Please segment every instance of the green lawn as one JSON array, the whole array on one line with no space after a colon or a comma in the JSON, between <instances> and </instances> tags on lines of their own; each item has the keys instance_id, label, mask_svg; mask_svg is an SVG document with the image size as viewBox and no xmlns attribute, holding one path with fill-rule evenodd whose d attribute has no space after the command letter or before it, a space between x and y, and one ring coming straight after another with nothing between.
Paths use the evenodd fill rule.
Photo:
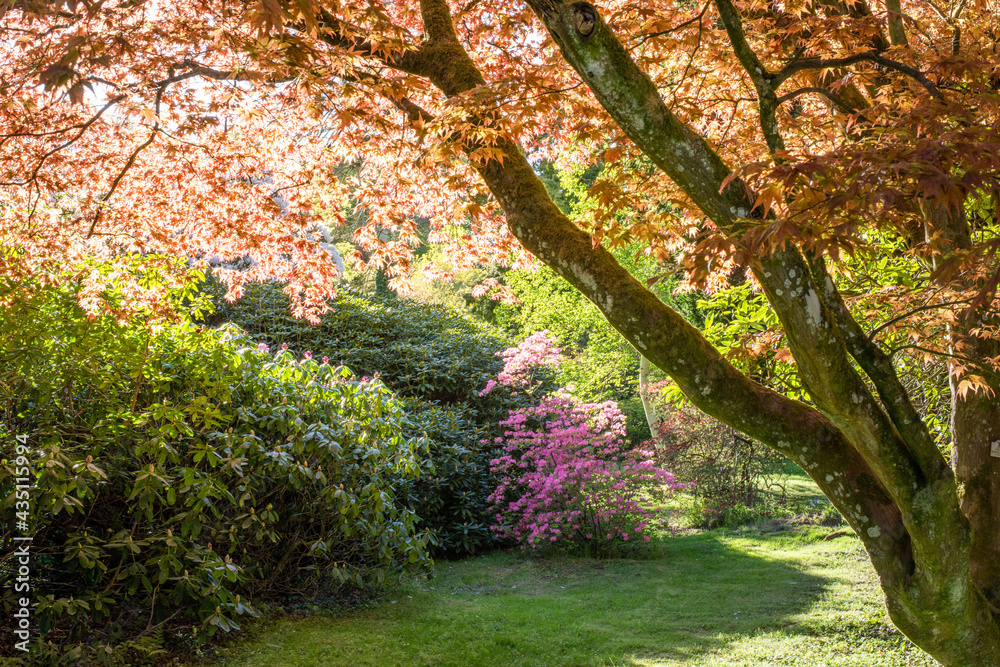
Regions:
<instances>
[{"instance_id":1,"label":"green lawn","mask_svg":"<svg viewBox=\"0 0 1000 667\"><path fill-rule=\"evenodd\" d=\"M835 528L803 527L779 532L715 531L667 538L650 558L638 560L541 559L502 553L456 562L439 562L437 578L409 581L382 598L377 606L344 614L282 620L252 634L256 638L221 651L220 664L244 667L366 666L391 667L398 665L511 666L627 665L702 666L728 665L865 666L934 665L889 626L873 571L859 542L852 534L828 541L820 539Z\"/></svg>"}]
</instances>

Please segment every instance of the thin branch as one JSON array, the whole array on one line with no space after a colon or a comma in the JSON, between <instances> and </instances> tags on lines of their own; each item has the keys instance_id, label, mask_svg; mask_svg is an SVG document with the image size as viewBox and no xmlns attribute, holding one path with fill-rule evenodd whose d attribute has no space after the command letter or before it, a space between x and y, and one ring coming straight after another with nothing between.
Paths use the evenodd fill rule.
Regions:
<instances>
[{"instance_id":1,"label":"thin branch","mask_svg":"<svg viewBox=\"0 0 1000 667\"><path fill-rule=\"evenodd\" d=\"M955 301L929 304L915 308L903 314L889 320L880 325L867 334L868 340L873 340L876 335L891 326L919 312L961 304L969 303L969 299Z\"/></svg>"},{"instance_id":2,"label":"thin branch","mask_svg":"<svg viewBox=\"0 0 1000 667\"><path fill-rule=\"evenodd\" d=\"M920 351L930 355L966 362L977 369L985 375L988 375L995 379L1000 378L1000 373L992 369L982 365L982 360L976 360L965 356L939 350L930 349L916 344L907 344L892 349L887 353L891 356L895 356L899 352L909 349Z\"/></svg>"},{"instance_id":3,"label":"thin branch","mask_svg":"<svg viewBox=\"0 0 1000 667\"><path fill-rule=\"evenodd\" d=\"M381 95L395 106L406 114L411 123L419 121L426 123L435 120L435 116L404 96L395 96L390 93L391 87L383 85L385 81L384 77L372 72L358 72L345 80L371 85L378 87Z\"/></svg>"},{"instance_id":4,"label":"thin branch","mask_svg":"<svg viewBox=\"0 0 1000 667\"><path fill-rule=\"evenodd\" d=\"M0 137L3 141L0 144L1 146L8 139L26 137L41 137L62 134L83 127L82 122L59 129L41 132L17 132L1 135Z\"/></svg>"},{"instance_id":5,"label":"thin branch","mask_svg":"<svg viewBox=\"0 0 1000 667\"><path fill-rule=\"evenodd\" d=\"M122 169L115 178L110 189L100 202L103 204L107 202L123 179L129 169L131 168L139 154L143 150L151 144L159 130L158 123L153 129L148 139L136 148L130 156ZM93 236L96 225L100 217L102 209L99 207L92 221L85 238L89 239Z\"/></svg>"},{"instance_id":6,"label":"thin branch","mask_svg":"<svg viewBox=\"0 0 1000 667\"><path fill-rule=\"evenodd\" d=\"M328 45L344 49L352 53L374 58L388 66L408 73L421 75L420 65L421 55L420 49L408 47L394 53L384 47L377 46L360 37L348 36L353 30L351 26L342 21L329 11L321 8L319 12L320 23L319 38ZM401 34L406 34L404 30L397 28Z\"/></svg>"},{"instance_id":7,"label":"thin branch","mask_svg":"<svg viewBox=\"0 0 1000 667\"><path fill-rule=\"evenodd\" d=\"M157 120L153 127L148 139L136 148L130 156L123 167L114 180L109 190L101 199L101 204L108 202L128 171L132 166L140 153L152 143L160 129L160 123L157 115ZM93 236L97 223L100 218L103 209L100 206L96 211L85 238L89 240ZM159 89L156 96L155 105L156 113L159 114L162 97L168 84L164 84Z\"/></svg>"},{"instance_id":8,"label":"thin branch","mask_svg":"<svg viewBox=\"0 0 1000 667\"><path fill-rule=\"evenodd\" d=\"M0 183L3 186L21 186L29 184L35 180L42 167L47 159L56 153L72 144L80 138L90 126L94 124L106 111L119 102L125 99L126 95L119 95L109 101L92 117L80 126L80 131L73 137L62 144L52 149L44 154L39 161L32 172L30 177L23 181L7 182Z\"/></svg>"},{"instance_id":9,"label":"thin branch","mask_svg":"<svg viewBox=\"0 0 1000 667\"><path fill-rule=\"evenodd\" d=\"M647 41L654 38L674 33L696 22L700 22L705 15L709 6L711 5L712 0L708 0L702 8L698 15L686 21L685 21L670 29L642 36L636 45L639 46L643 44Z\"/></svg>"},{"instance_id":10,"label":"thin branch","mask_svg":"<svg viewBox=\"0 0 1000 667\"><path fill-rule=\"evenodd\" d=\"M269 197L273 198L281 192L288 189L297 188L306 185L308 185L310 181L302 181L299 182L280 187L272 191Z\"/></svg>"},{"instance_id":11,"label":"thin branch","mask_svg":"<svg viewBox=\"0 0 1000 667\"><path fill-rule=\"evenodd\" d=\"M886 58L874 52L865 52L841 58L824 59L816 58L805 59L791 62L773 76L771 84L776 87L797 72L812 69L822 69L843 67L861 62L871 62L907 75L922 84L935 99L943 99L941 94L936 85L928 79L924 73L914 67Z\"/></svg>"},{"instance_id":12,"label":"thin branch","mask_svg":"<svg viewBox=\"0 0 1000 667\"><path fill-rule=\"evenodd\" d=\"M753 83L757 93L761 128L768 146L772 154L784 150L785 145L777 124L776 111L780 103L775 94L776 83L772 83L771 76L762 62L747 41L739 9L729 0L714 0L732 45L734 52Z\"/></svg>"},{"instance_id":13,"label":"thin branch","mask_svg":"<svg viewBox=\"0 0 1000 667\"><path fill-rule=\"evenodd\" d=\"M208 67L192 61L184 61L179 67L190 68L185 72L151 84L156 87L165 86L194 77L200 77L222 81L252 81L259 80L263 76L236 70L225 71ZM276 79L265 79L269 83L284 83L295 80L297 76L290 76Z\"/></svg>"},{"instance_id":14,"label":"thin branch","mask_svg":"<svg viewBox=\"0 0 1000 667\"><path fill-rule=\"evenodd\" d=\"M801 95L808 93L816 93L824 96L841 109L851 111L852 109L840 99L827 89L820 87L808 86L803 87L779 97L778 100L779 105L789 101Z\"/></svg>"},{"instance_id":15,"label":"thin branch","mask_svg":"<svg viewBox=\"0 0 1000 667\"><path fill-rule=\"evenodd\" d=\"M109 100L93 117L82 123L51 131L36 133L18 133L0 136L0 145L10 138L31 136L37 137L62 134L75 129L79 130L72 138L46 152L38 161L28 178L22 181L2 182L0 186L25 186L35 181L46 161L53 155L76 142L110 108L141 88L157 89L155 106L158 117L164 93L171 84L197 77L219 80L250 81L257 79L257 76L234 70L230 71L217 70L188 60L170 67L171 76L161 80L142 85L123 86L99 77L89 79L109 86L123 92ZM132 153L123 171L118 174L109 191L102 199L106 201L117 188L127 170L131 167L139 153L147 147L153 140L160 128L158 120L149 138ZM98 211L88 230L87 239L93 235L96 223L100 216ZM280 79L270 79L270 83L281 83L295 80L294 75ZM171 72L176 68L187 68L185 72L175 75Z\"/></svg>"},{"instance_id":16,"label":"thin branch","mask_svg":"<svg viewBox=\"0 0 1000 667\"><path fill-rule=\"evenodd\" d=\"M460 9L456 16L456 19L460 19L464 18L465 13L466 14L478 5L479 5L482 0L472 0Z\"/></svg>"},{"instance_id":17,"label":"thin branch","mask_svg":"<svg viewBox=\"0 0 1000 667\"><path fill-rule=\"evenodd\" d=\"M950 22L949 13L935 3L934 0L923 0L943 21Z\"/></svg>"},{"instance_id":18,"label":"thin branch","mask_svg":"<svg viewBox=\"0 0 1000 667\"><path fill-rule=\"evenodd\" d=\"M688 60L682 73L674 87L670 108L672 109L675 105L677 100L677 94L681 86L687 78L694 60L702 45L703 29L703 24L699 22L697 42L694 49L691 50Z\"/></svg>"}]
</instances>

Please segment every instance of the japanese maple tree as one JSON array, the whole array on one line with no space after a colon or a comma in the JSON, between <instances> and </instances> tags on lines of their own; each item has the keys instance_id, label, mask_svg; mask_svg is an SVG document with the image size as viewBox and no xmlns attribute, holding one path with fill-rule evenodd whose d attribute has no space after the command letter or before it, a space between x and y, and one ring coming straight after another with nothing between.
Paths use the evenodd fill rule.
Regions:
<instances>
[{"instance_id":1,"label":"japanese maple tree","mask_svg":"<svg viewBox=\"0 0 1000 667\"><path fill-rule=\"evenodd\" d=\"M158 299L132 270L113 275L90 268L132 255L190 257L189 268L214 257L233 264L221 273L236 295L244 282L274 277L286 281L302 315L320 309L336 272L315 228L320 209L364 213L356 241L403 286L420 216L431 221L431 241L446 243L455 263L543 261L584 293L646 358L669 374L697 407L789 456L806 470L857 531L878 571L891 618L913 641L947 665L1000 665L1000 415L996 302L998 167L998 7L988 0L780 1L744 0L608 0L599 5L563 0L317 1L11 0L0 22L0 186L3 190L0 275L17 290L53 279L69 267L88 285L87 308L107 308L99 295L111 279L127 286L115 309ZM750 378L616 262L606 247L640 240L656 258L682 257L688 280L710 289L744 277L763 293L777 321L769 352L790 360L808 401L794 400ZM948 362L953 396L950 450L941 452L899 372L916 354ZM590 191L596 206L571 221L553 203L531 165L542 157L571 166L601 161L601 176ZM443 231L456 226L469 230L462 239ZM886 271L884 256L907 270Z\"/></svg>"}]
</instances>

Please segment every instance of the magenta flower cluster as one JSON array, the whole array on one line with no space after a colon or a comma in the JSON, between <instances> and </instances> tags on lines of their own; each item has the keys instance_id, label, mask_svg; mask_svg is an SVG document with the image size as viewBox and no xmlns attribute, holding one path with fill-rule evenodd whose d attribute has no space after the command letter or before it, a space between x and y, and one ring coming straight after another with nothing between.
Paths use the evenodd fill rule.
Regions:
<instances>
[{"instance_id":1,"label":"magenta flower cluster","mask_svg":"<svg viewBox=\"0 0 1000 667\"><path fill-rule=\"evenodd\" d=\"M479 392L480 397L489 393L497 386L500 385L529 392L540 383L534 380L535 373L543 366L557 366L562 358L560 348L555 346L555 340L549 336L546 330L532 335L516 346L496 354L505 358L504 368L498 375L497 380L489 380L485 388Z\"/></svg>"},{"instance_id":2,"label":"magenta flower cluster","mask_svg":"<svg viewBox=\"0 0 1000 667\"><path fill-rule=\"evenodd\" d=\"M650 522L657 513L657 506L678 486L670 473L656 467L650 451L624 449L625 418L615 403L581 404L566 393L544 398L538 405L514 411L502 424L508 428L502 440L504 454L491 462L491 469L499 474L501 482L489 498L497 508L495 530L499 536L516 539L523 548L557 545L571 548L602 543L635 540L650 541Z\"/></svg>"},{"instance_id":3,"label":"magenta flower cluster","mask_svg":"<svg viewBox=\"0 0 1000 667\"><path fill-rule=\"evenodd\" d=\"M552 546L596 552L609 551L614 545L631 540L650 541L651 523L665 499L681 485L675 483L672 474L655 466L652 451L625 449L625 418L616 403L582 404L564 390L545 397L536 404L513 411L500 425L506 427L504 437L495 439L504 454L491 461L491 470L499 475L500 482L489 498L496 508L494 531L500 537L515 539L524 549ZM497 383L516 388L531 389L534 375L540 365L558 365L562 356L545 334L538 334L504 353L507 364Z\"/></svg>"}]
</instances>

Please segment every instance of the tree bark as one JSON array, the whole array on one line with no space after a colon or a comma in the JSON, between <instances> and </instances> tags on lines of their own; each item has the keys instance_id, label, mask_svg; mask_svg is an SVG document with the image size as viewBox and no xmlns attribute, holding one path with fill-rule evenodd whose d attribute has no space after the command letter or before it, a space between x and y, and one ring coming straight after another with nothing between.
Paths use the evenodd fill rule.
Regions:
<instances>
[{"instance_id":1,"label":"tree bark","mask_svg":"<svg viewBox=\"0 0 1000 667\"><path fill-rule=\"evenodd\" d=\"M993 396L986 392L968 393L964 397L953 387L952 428L953 438L952 461L959 484L959 495L962 510L969 520L972 531L972 542L970 554L970 572L972 580L988 601L995 617L1000 619L1000 398L1000 384L994 380L990 385ZM977 358L998 358L1000 347L995 341L966 335L964 353Z\"/></svg>"},{"instance_id":2,"label":"tree bark","mask_svg":"<svg viewBox=\"0 0 1000 667\"><path fill-rule=\"evenodd\" d=\"M960 380L953 367L949 379L952 396L952 464L957 478L961 509L968 518L972 532L970 571L973 582L988 601L995 618L1000 618L1000 379L995 369L984 364L969 370L987 379L989 388L985 390L961 392ZM972 245L972 236L964 210L923 204L921 208L925 221L925 235L928 239L936 234L941 240L942 252L946 254L956 250L968 250ZM950 350L972 360L1000 359L1000 344L996 339L974 335L977 329L1000 324L996 317L984 322L981 312L968 313L966 320L949 326Z\"/></svg>"}]
</instances>

